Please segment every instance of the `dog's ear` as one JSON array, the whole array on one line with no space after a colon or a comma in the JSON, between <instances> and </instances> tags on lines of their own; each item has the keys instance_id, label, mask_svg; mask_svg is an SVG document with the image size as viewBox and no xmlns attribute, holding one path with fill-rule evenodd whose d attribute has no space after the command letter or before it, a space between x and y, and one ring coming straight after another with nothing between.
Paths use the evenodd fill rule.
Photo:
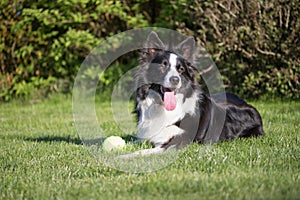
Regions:
<instances>
[{"instance_id":1,"label":"dog's ear","mask_svg":"<svg viewBox=\"0 0 300 200\"><path fill-rule=\"evenodd\" d=\"M146 41L144 45L144 48L147 49L147 50L150 55L154 55L155 54L157 50L161 50L164 49L165 46L158 36L156 32L152 31L148 36Z\"/></svg>"},{"instance_id":2,"label":"dog's ear","mask_svg":"<svg viewBox=\"0 0 300 200\"><path fill-rule=\"evenodd\" d=\"M195 41L193 37L189 37L183 41L178 45L176 49L177 49L178 53L185 59L192 63L194 59L195 49L196 51L196 46Z\"/></svg>"}]
</instances>

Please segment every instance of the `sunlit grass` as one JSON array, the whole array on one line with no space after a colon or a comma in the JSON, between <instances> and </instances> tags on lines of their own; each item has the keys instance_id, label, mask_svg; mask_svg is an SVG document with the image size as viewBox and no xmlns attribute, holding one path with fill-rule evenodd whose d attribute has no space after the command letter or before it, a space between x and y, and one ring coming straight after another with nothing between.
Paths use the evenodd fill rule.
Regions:
<instances>
[{"instance_id":1,"label":"sunlit grass","mask_svg":"<svg viewBox=\"0 0 300 200\"><path fill-rule=\"evenodd\" d=\"M72 115L72 105L71 98L54 98L34 104L15 102L0 105L0 143L1 147L0 156L0 199L7 199L147 199L271 199L298 199L300 195L299 134L300 102L253 102L262 115L266 137L243 139L215 144L210 146L191 145L179 158L164 168L150 173L133 173L121 172L106 166L99 162L84 148L75 128ZM96 109L100 124L104 127L108 135L125 135L115 122L110 110L110 103L99 103ZM132 151L139 147L129 146L127 150Z\"/></svg>"}]
</instances>

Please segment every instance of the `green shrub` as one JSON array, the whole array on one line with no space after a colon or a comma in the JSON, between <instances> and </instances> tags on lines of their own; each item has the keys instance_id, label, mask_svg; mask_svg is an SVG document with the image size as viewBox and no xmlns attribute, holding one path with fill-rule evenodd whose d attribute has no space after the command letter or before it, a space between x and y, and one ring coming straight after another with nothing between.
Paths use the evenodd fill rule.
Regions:
<instances>
[{"instance_id":1,"label":"green shrub","mask_svg":"<svg viewBox=\"0 0 300 200\"><path fill-rule=\"evenodd\" d=\"M82 62L92 49L108 37L122 31L138 27L155 26L174 29L186 35L191 35L195 37L199 45L203 46L215 61L223 77L224 82L228 90L249 98L257 98L261 96L284 97L295 99L300 99L300 82L299 78L300 58L300 43L299 39L300 25L300 3L296 0L258 0L230 0L210 1L194 0L168 1L164 0L140 1L65 0L50 2L39 0L33 2L28 0L20 1L1 0L0 6L0 100L8 100L15 97L33 98L37 92L44 96L52 92L70 92L77 72ZM105 76L100 77L99 85L100 89L104 86L110 91L120 75L133 66L129 64L128 58L122 57L115 69L108 71Z\"/></svg>"},{"instance_id":2,"label":"green shrub","mask_svg":"<svg viewBox=\"0 0 300 200\"><path fill-rule=\"evenodd\" d=\"M248 1L236 0L204 1L195 0L191 1L181 1L169 7L162 6L161 15L154 20L157 25L166 25L163 19L167 16L169 28L175 28L185 34L195 36L199 44L207 50L215 61L223 77L227 90L232 91L248 98L257 98L261 96L271 96L284 97L296 99L300 99L300 56L300 42L299 38L300 28L300 3L296 0L269 0L265 1L261 0L252 0ZM171 14L176 12L176 16Z\"/></svg>"},{"instance_id":3,"label":"green shrub","mask_svg":"<svg viewBox=\"0 0 300 200\"><path fill-rule=\"evenodd\" d=\"M0 2L0 18L1 22L0 29L0 48L1 52L0 57L0 63L1 69L0 82L1 86L0 97L3 100L8 100L14 97L24 97L28 98L41 88L47 93L52 91L61 92L70 92L75 77L80 65L89 52L108 36L115 33L139 26L143 26L147 25L147 21L143 20L142 14L136 13L138 6L134 9L124 5L120 2L95 0L88 1L74 0L61 0L54 2L37 1L33 2L26 0L21 2L5 0Z\"/></svg>"}]
</instances>

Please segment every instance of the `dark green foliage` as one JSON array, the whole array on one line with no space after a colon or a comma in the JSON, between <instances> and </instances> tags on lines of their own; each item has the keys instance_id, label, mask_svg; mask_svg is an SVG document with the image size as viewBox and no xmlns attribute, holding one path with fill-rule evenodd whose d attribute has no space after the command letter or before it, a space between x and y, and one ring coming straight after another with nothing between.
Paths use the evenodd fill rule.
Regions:
<instances>
[{"instance_id":1,"label":"dark green foliage","mask_svg":"<svg viewBox=\"0 0 300 200\"><path fill-rule=\"evenodd\" d=\"M248 1L238 0L204 1L198 0L167 1L163 0L145 1L133 1L69 0L65 1L61 0L53 2L49 1L19 1L1 0L0 8L0 99L7 100L16 97L37 98L36 94L46 96L52 92L70 92L75 77L81 63L91 50L108 37L122 31L138 27L155 26L174 29L186 35L193 35L197 40L198 44L204 47L211 54L223 76L224 82L228 90L239 93L245 97L277 96L296 99L300 99L300 82L299 78L300 68L300 35L300 3L296 0L274 0L262 1L252 0ZM122 62L129 63L137 62L120 59L117 68L118 73L108 72L109 76L101 79L99 85L106 85L109 89L124 71L136 65L129 66Z\"/></svg>"},{"instance_id":2,"label":"dark green foliage","mask_svg":"<svg viewBox=\"0 0 300 200\"><path fill-rule=\"evenodd\" d=\"M160 15L155 21L157 25L170 25L168 27L176 29L185 34L195 36L199 44L204 47L212 56L223 76L224 82L228 90L238 93L244 96L255 98L263 95L287 97L296 99L300 98L300 23L299 19L300 13L300 5L299 1L295 0L290 1L284 0L279 1L275 0L262 1L252 0L249 1L237 0L205 1L193 0L179 3L169 7L162 6L162 12L170 17ZM164 19L171 19L166 24Z\"/></svg>"},{"instance_id":3,"label":"dark green foliage","mask_svg":"<svg viewBox=\"0 0 300 200\"><path fill-rule=\"evenodd\" d=\"M93 48L108 36L115 33L139 26L144 26L148 23L133 9L119 2L95 0L87 1L75 0L50 2L40 1L32 2L26 0L20 3L6 0L0 2L1 38L0 46L1 52L0 57L1 71L0 82L1 86L0 97L5 100L9 100L12 96L22 96L26 97L33 94L35 89L42 89L44 95L51 91L66 92L70 92L74 78L83 60Z\"/></svg>"}]
</instances>

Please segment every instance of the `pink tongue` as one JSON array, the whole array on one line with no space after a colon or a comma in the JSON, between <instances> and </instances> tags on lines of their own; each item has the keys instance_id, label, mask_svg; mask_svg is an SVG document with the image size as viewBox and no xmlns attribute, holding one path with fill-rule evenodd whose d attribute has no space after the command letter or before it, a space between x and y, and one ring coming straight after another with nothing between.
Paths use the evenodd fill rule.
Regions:
<instances>
[{"instance_id":1,"label":"pink tongue","mask_svg":"<svg viewBox=\"0 0 300 200\"><path fill-rule=\"evenodd\" d=\"M165 92L164 95L164 107L167 109L165 110L171 111L175 109L176 105L176 99L174 94L174 90L173 92Z\"/></svg>"}]
</instances>

